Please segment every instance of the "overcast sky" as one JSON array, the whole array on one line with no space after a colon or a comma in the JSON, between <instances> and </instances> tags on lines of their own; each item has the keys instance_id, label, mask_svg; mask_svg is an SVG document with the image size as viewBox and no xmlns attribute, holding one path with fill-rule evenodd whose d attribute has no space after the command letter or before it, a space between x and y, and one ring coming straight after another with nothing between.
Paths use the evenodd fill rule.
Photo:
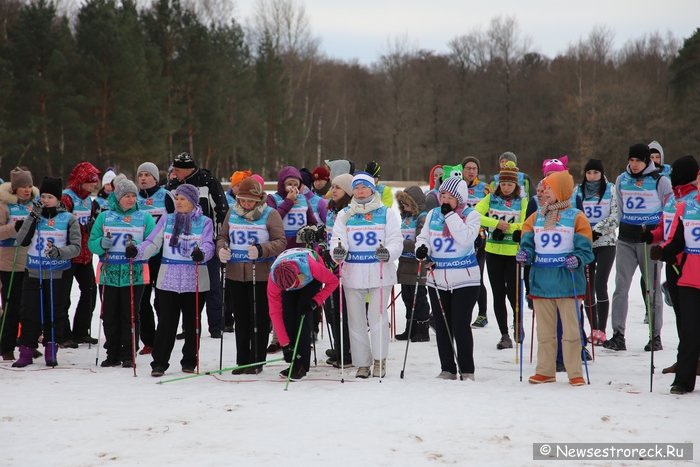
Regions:
<instances>
[{"instance_id":1,"label":"overcast sky","mask_svg":"<svg viewBox=\"0 0 700 467\"><path fill-rule=\"evenodd\" d=\"M575 2L563 0L501 0L479 1L434 0L296 0L304 4L311 24L312 34L321 39L321 51L330 57L346 60L356 59L365 64L373 63L387 48L387 42L406 37L413 48L433 50L439 53L446 52L448 40L477 28L487 30L491 19L499 15L516 17L522 35L530 38L533 49L550 57L564 51L568 45L588 36L594 26L603 25L613 29L615 36L614 46L617 50L628 40L657 31L665 35L670 30L679 40L689 37L700 24L700 0L592 0ZM240 22L252 16L256 0L235 0L235 15Z\"/></svg>"}]
</instances>

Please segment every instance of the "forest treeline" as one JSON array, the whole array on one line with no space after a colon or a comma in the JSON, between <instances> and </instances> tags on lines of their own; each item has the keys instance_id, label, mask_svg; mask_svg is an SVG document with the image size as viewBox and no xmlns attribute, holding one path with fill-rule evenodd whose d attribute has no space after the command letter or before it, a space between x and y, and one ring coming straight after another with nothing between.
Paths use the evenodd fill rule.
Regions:
<instances>
[{"instance_id":1,"label":"forest treeline","mask_svg":"<svg viewBox=\"0 0 700 467\"><path fill-rule=\"evenodd\" d=\"M412 48L405 39L388 42L382 55L369 66L325 56L311 30L303 5L295 0L259 1L254 18L246 26L230 14L230 0L179 1L85 0L76 8L67 10L49 0L3 0L0 4L0 175L6 175L14 166L23 165L38 174L66 175L77 161L89 160L102 169L111 166L130 174L142 161L154 161L164 170L175 153L191 152L200 164L224 178L237 168L249 168L270 179L282 165L314 167L324 159L347 158L362 166L369 160L381 160L385 179L422 180L435 163L456 163L469 154L481 159L483 173L495 172L498 155L509 149L517 154L522 169L538 175L541 159L567 153L577 173L589 157L602 158L613 173L625 166L629 144L657 139L664 147L669 161L687 153L697 154L700 142L700 28L689 39L649 30L615 50L614 31L600 25L553 58L536 52L513 17L495 17L482 27L452 38L445 53Z\"/></svg>"}]
</instances>

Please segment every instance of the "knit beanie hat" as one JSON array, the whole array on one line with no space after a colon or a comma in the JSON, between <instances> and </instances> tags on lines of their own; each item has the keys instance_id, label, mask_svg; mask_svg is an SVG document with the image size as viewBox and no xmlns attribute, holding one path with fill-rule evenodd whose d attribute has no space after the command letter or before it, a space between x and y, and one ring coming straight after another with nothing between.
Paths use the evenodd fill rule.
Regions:
<instances>
[{"instance_id":1,"label":"knit beanie hat","mask_svg":"<svg viewBox=\"0 0 700 467\"><path fill-rule=\"evenodd\" d=\"M699 169L698 162L692 155L686 155L673 162L672 169L670 177L672 186L674 187L688 184L696 180L697 174Z\"/></svg>"},{"instance_id":2,"label":"knit beanie hat","mask_svg":"<svg viewBox=\"0 0 700 467\"><path fill-rule=\"evenodd\" d=\"M306 168L301 168L299 171L300 173L303 185L311 189L313 189L313 181L314 179L312 173Z\"/></svg>"},{"instance_id":3,"label":"knit beanie hat","mask_svg":"<svg viewBox=\"0 0 700 467\"><path fill-rule=\"evenodd\" d=\"M631 158L636 158L644 161L647 166L650 162L650 151L648 145L643 143L639 143L633 145L629 147L628 160Z\"/></svg>"},{"instance_id":4,"label":"knit beanie hat","mask_svg":"<svg viewBox=\"0 0 700 467\"><path fill-rule=\"evenodd\" d=\"M180 195L184 197L190 201L195 208L199 203L199 192L198 188L190 184L182 184L177 187L175 191L175 195Z\"/></svg>"},{"instance_id":5,"label":"knit beanie hat","mask_svg":"<svg viewBox=\"0 0 700 467\"><path fill-rule=\"evenodd\" d=\"M589 159L584 168L584 173L590 170L600 171L603 176L604 174L604 167L602 161L598 159Z\"/></svg>"},{"instance_id":6,"label":"knit beanie hat","mask_svg":"<svg viewBox=\"0 0 700 467\"><path fill-rule=\"evenodd\" d=\"M63 183L61 178L47 177L43 179L39 189L41 194L45 193L50 194L60 200L62 196L62 191Z\"/></svg>"},{"instance_id":7,"label":"knit beanie hat","mask_svg":"<svg viewBox=\"0 0 700 467\"><path fill-rule=\"evenodd\" d=\"M507 182L518 183L518 174L519 170L513 161L508 161L503 168L499 171L499 182Z\"/></svg>"},{"instance_id":8,"label":"knit beanie hat","mask_svg":"<svg viewBox=\"0 0 700 467\"><path fill-rule=\"evenodd\" d=\"M18 188L23 187L32 187L33 185L32 175L30 171L24 169L17 167L11 171L10 176L11 186L12 192Z\"/></svg>"},{"instance_id":9,"label":"knit beanie hat","mask_svg":"<svg viewBox=\"0 0 700 467\"><path fill-rule=\"evenodd\" d=\"M175 168L193 169L196 168L194 160L192 156L188 152L183 152L174 158L172 166Z\"/></svg>"},{"instance_id":10,"label":"knit beanie hat","mask_svg":"<svg viewBox=\"0 0 700 467\"><path fill-rule=\"evenodd\" d=\"M443 181L439 188L439 193L445 192L449 193L457 199L459 206L467 202L468 196L468 188L466 182L460 177L451 176L453 177L449 177Z\"/></svg>"},{"instance_id":11,"label":"knit beanie hat","mask_svg":"<svg viewBox=\"0 0 700 467\"><path fill-rule=\"evenodd\" d=\"M372 175L366 172L359 172L352 178L352 187L353 189L361 185L367 186L374 193L376 190L376 186L374 183L374 179Z\"/></svg>"},{"instance_id":12,"label":"knit beanie hat","mask_svg":"<svg viewBox=\"0 0 700 467\"><path fill-rule=\"evenodd\" d=\"M252 174L251 177L252 178L258 182L264 191L264 189L265 182L262 176L258 174Z\"/></svg>"},{"instance_id":13,"label":"knit beanie hat","mask_svg":"<svg viewBox=\"0 0 700 467\"><path fill-rule=\"evenodd\" d=\"M545 178L550 172L568 171L568 155L564 155L557 158L549 159L545 159L542 164L542 171Z\"/></svg>"},{"instance_id":14,"label":"knit beanie hat","mask_svg":"<svg viewBox=\"0 0 700 467\"><path fill-rule=\"evenodd\" d=\"M475 163L477 166L477 171L480 172L480 162L478 158L472 156L468 156L463 159L463 160L461 164L463 168L467 166L465 165L470 162Z\"/></svg>"},{"instance_id":15,"label":"knit beanie hat","mask_svg":"<svg viewBox=\"0 0 700 467\"><path fill-rule=\"evenodd\" d=\"M368 173L373 177L378 178L380 178L380 173L381 169L380 165L376 162L375 161L371 161L366 165L365 170Z\"/></svg>"},{"instance_id":16,"label":"knit beanie hat","mask_svg":"<svg viewBox=\"0 0 700 467\"><path fill-rule=\"evenodd\" d=\"M352 196L353 180L353 176L349 174L342 174L335 177L332 181L332 185L336 185L340 187L347 195Z\"/></svg>"},{"instance_id":17,"label":"knit beanie hat","mask_svg":"<svg viewBox=\"0 0 700 467\"><path fill-rule=\"evenodd\" d=\"M499 157L499 163L504 160L511 161L515 164L517 165L517 157L513 152L509 151L502 153Z\"/></svg>"},{"instance_id":18,"label":"knit beanie hat","mask_svg":"<svg viewBox=\"0 0 700 467\"><path fill-rule=\"evenodd\" d=\"M234 187L241 183L244 179L250 177L253 173L249 170L245 170L243 171L237 171L233 172L230 178L230 185L232 189Z\"/></svg>"},{"instance_id":19,"label":"knit beanie hat","mask_svg":"<svg viewBox=\"0 0 700 467\"><path fill-rule=\"evenodd\" d=\"M349 160L339 159L334 160L325 160L324 162L328 165L330 172L330 178L333 179L338 175L346 173L352 174L352 165Z\"/></svg>"},{"instance_id":20,"label":"knit beanie hat","mask_svg":"<svg viewBox=\"0 0 700 467\"><path fill-rule=\"evenodd\" d=\"M312 172L313 177L314 181L317 180L325 180L330 181L330 172L327 168L322 166L317 166L319 167L314 168Z\"/></svg>"},{"instance_id":21,"label":"knit beanie hat","mask_svg":"<svg viewBox=\"0 0 700 467\"><path fill-rule=\"evenodd\" d=\"M128 193L132 193L137 194L138 190L136 186L132 181L127 179L123 179L118 182L114 187L114 192L115 196L118 201Z\"/></svg>"},{"instance_id":22,"label":"knit beanie hat","mask_svg":"<svg viewBox=\"0 0 700 467\"><path fill-rule=\"evenodd\" d=\"M282 261L276 265L273 271L273 279L274 283L284 290L290 289L297 283L299 270L296 264L292 261Z\"/></svg>"},{"instance_id":23,"label":"knit beanie hat","mask_svg":"<svg viewBox=\"0 0 700 467\"><path fill-rule=\"evenodd\" d=\"M240 182L239 186L239 190L236 199L247 200L258 202L263 201L265 194L259 182L255 178L251 177L246 177Z\"/></svg>"},{"instance_id":24,"label":"knit beanie hat","mask_svg":"<svg viewBox=\"0 0 700 467\"><path fill-rule=\"evenodd\" d=\"M113 181L116 176L116 173L110 168L108 168L105 172L102 178L101 186L104 187L104 186L109 184Z\"/></svg>"},{"instance_id":25,"label":"knit beanie hat","mask_svg":"<svg viewBox=\"0 0 700 467\"><path fill-rule=\"evenodd\" d=\"M159 171L157 167L154 163L150 162L145 162L140 165L137 170L137 175L142 172L148 172L153 178L157 183L159 179Z\"/></svg>"}]
</instances>

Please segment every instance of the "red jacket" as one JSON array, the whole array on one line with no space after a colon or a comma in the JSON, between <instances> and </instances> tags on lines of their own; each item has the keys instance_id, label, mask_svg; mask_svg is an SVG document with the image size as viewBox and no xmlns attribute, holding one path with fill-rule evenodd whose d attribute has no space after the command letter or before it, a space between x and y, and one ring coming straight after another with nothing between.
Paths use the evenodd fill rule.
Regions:
<instances>
[{"instance_id":1,"label":"red jacket","mask_svg":"<svg viewBox=\"0 0 700 467\"><path fill-rule=\"evenodd\" d=\"M99 170L91 164L87 162L81 162L74 167L69 177L67 187L77 194L83 200L91 194L81 189L82 184L94 181L99 181ZM91 221L86 225L80 225L81 239L81 250L79 255L72 259L72 263L77 264L92 264L92 254L89 250L87 244L92 224L98 213L96 212L94 203L92 203ZM74 207L71 198L66 195L62 195L61 202L65 207L68 212L73 212Z\"/></svg>"},{"instance_id":2,"label":"red jacket","mask_svg":"<svg viewBox=\"0 0 700 467\"><path fill-rule=\"evenodd\" d=\"M676 266L680 271L680 276L678 282L678 286L692 287L700 290L700 255L696 254L689 254L684 252L685 242L683 223L683 218L686 206L686 202L679 202L676 207L676 213L671 228L669 239L663 246L663 259L667 261L671 258L675 259ZM696 195L696 200L700 203L700 193Z\"/></svg>"}]
</instances>

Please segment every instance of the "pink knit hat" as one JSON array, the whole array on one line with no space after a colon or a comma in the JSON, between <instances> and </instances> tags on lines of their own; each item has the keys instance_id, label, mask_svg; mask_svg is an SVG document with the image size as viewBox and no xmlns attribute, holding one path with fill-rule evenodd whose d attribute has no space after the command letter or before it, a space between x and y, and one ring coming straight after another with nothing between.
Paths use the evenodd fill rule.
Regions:
<instances>
[{"instance_id":1,"label":"pink knit hat","mask_svg":"<svg viewBox=\"0 0 700 467\"><path fill-rule=\"evenodd\" d=\"M297 284L299 271L298 267L294 261L283 261L276 265L273 272L273 281L281 288L285 290L292 288Z\"/></svg>"}]
</instances>

